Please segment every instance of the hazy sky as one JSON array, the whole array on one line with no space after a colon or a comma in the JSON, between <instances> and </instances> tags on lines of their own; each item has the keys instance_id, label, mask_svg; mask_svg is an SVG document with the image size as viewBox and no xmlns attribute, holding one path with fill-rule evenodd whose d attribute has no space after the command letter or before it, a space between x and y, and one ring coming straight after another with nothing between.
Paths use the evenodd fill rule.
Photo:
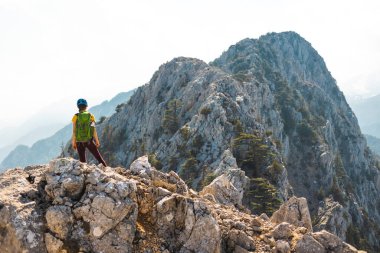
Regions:
<instances>
[{"instance_id":1,"label":"hazy sky","mask_svg":"<svg viewBox=\"0 0 380 253\"><path fill-rule=\"evenodd\" d=\"M67 110L75 110L75 102L78 97L85 97L93 105L111 97L122 91L127 91L148 82L160 65L178 56L196 57L208 62L216 58L231 45L245 38L256 38L269 32L295 31L311 43L325 60L329 69L346 95L374 95L380 93L380 1L376 0L347 1L263 0L233 0L229 1L217 0L137 0L133 1L67 0L0 0L0 75L1 93L0 106L1 117L0 124L19 122L41 109L57 102L67 103Z\"/></svg>"}]
</instances>

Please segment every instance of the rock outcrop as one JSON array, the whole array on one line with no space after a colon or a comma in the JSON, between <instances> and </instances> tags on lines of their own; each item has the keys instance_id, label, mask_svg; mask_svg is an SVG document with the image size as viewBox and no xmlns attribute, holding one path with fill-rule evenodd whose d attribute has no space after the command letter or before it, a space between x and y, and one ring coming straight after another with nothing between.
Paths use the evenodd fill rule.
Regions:
<instances>
[{"instance_id":1,"label":"rock outcrop","mask_svg":"<svg viewBox=\"0 0 380 253\"><path fill-rule=\"evenodd\" d=\"M226 205L242 206L242 202L244 191L248 184L249 178L245 176L244 170L236 169L230 169L215 179L208 185L204 187L200 194L202 196L206 196L210 193L218 203Z\"/></svg>"},{"instance_id":2,"label":"rock outcrop","mask_svg":"<svg viewBox=\"0 0 380 253\"><path fill-rule=\"evenodd\" d=\"M308 252L358 252L355 248L345 243L337 237L325 231L315 233L311 233L308 228L285 222L273 223L265 215L259 216L240 211L232 205L223 205L208 198L204 198L188 187L180 177L174 172L165 173L158 171L150 164L146 156L135 160L129 169L104 167L84 164L72 159L64 158L51 161L49 165L30 167L26 170L12 169L0 175L0 247L2 253L28 252L32 253L95 252L227 252ZM289 217L279 212L288 212L283 208L275 214L279 217ZM295 201L283 205L288 206Z\"/></svg>"},{"instance_id":3,"label":"rock outcrop","mask_svg":"<svg viewBox=\"0 0 380 253\"><path fill-rule=\"evenodd\" d=\"M307 202L306 198L301 198L291 197L288 201L281 206L279 210L275 212L271 218L271 221L275 223L283 222L287 222L296 226L301 226L307 228L308 231L313 231L312 226L311 219Z\"/></svg>"},{"instance_id":4,"label":"rock outcrop","mask_svg":"<svg viewBox=\"0 0 380 253\"><path fill-rule=\"evenodd\" d=\"M352 218L348 210L338 203L329 198L326 198L323 203L320 207L318 211L318 215L316 217L315 228L318 230L325 230L330 231L334 234L345 240L348 228L349 228L349 224L352 224Z\"/></svg>"}]
</instances>

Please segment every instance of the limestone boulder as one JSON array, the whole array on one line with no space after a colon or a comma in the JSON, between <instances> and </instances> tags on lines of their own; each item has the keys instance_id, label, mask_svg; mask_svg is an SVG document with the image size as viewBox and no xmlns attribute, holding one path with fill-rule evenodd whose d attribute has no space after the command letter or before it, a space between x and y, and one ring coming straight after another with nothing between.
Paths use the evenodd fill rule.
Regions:
<instances>
[{"instance_id":1,"label":"limestone boulder","mask_svg":"<svg viewBox=\"0 0 380 253\"><path fill-rule=\"evenodd\" d=\"M236 248L242 248L248 251L254 251L256 247L255 246L254 240L243 231L235 230L237 229L233 229L229 231L228 235L227 246L230 251L236 250Z\"/></svg>"},{"instance_id":2,"label":"limestone boulder","mask_svg":"<svg viewBox=\"0 0 380 253\"><path fill-rule=\"evenodd\" d=\"M45 245L44 239L45 221L44 216L45 194L38 194L38 188L42 188L44 184L41 181L47 166L33 166L27 171L20 169L12 169L0 174L0 248L2 253L27 252L32 253L43 253L47 252Z\"/></svg>"},{"instance_id":3,"label":"limestone boulder","mask_svg":"<svg viewBox=\"0 0 380 253\"><path fill-rule=\"evenodd\" d=\"M63 240L67 238L68 235L71 231L72 225L74 221L71 208L67 206L62 206L58 205L56 206L52 206L48 208L45 217L47 222L47 226L50 230L50 231L54 233L58 238Z\"/></svg>"},{"instance_id":4,"label":"limestone boulder","mask_svg":"<svg viewBox=\"0 0 380 253\"><path fill-rule=\"evenodd\" d=\"M171 192L175 192L181 194L188 194L188 188L185 182L179 177L177 173L171 171L168 173L164 173L155 169L156 168L152 167L148 160L148 156L142 156L134 161L130 166L130 170L133 174L138 175L143 178L149 179L154 186L163 188L168 190Z\"/></svg>"},{"instance_id":5,"label":"limestone boulder","mask_svg":"<svg viewBox=\"0 0 380 253\"><path fill-rule=\"evenodd\" d=\"M148 156L143 156L133 161L133 162L130 166L130 168L131 172L140 176L144 178L150 178L151 176L152 167L148 160Z\"/></svg>"},{"instance_id":6,"label":"limestone boulder","mask_svg":"<svg viewBox=\"0 0 380 253\"><path fill-rule=\"evenodd\" d=\"M56 238L49 233L46 233L45 235L45 239L46 249L48 253L60 253L62 249L64 244L60 239Z\"/></svg>"},{"instance_id":7,"label":"limestone boulder","mask_svg":"<svg viewBox=\"0 0 380 253\"><path fill-rule=\"evenodd\" d=\"M324 253L326 252L324 246L321 244L310 235L304 235L297 243L295 248L295 252L300 253Z\"/></svg>"},{"instance_id":8,"label":"limestone boulder","mask_svg":"<svg viewBox=\"0 0 380 253\"><path fill-rule=\"evenodd\" d=\"M282 222L275 227L271 233L272 236L276 239L287 239L291 237L292 236L292 232L294 229L294 227L293 226L286 222Z\"/></svg>"},{"instance_id":9,"label":"limestone boulder","mask_svg":"<svg viewBox=\"0 0 380 253\"><path fill-rule=\"evenodd\" d=\"M353 246L346 243L340 238L337 236L325 230L321 230L323 231L313 233L311 234L314 239L321 245L323 246L327 253L328 252L351 253L353 253L364 252L358 250L354 247Z\"/></svg>"},{"instance_id":10,"label":"limestone boulder","mask_svg":"<svg viewBox=\"0 0 380 253\"><path fill-rule=\"evenodd\" d=\"M72 159L64 158L51 161L45 175L46 184L45 190L52 204L47 210L45 217L47 222L48 233L45 234L46 246L50 252L58 252L62 248L75 252L79 250L98 252L128 252L132 250L132 244L135 235L138 209L136 201L136 183L117 173L113 169L84 164Z\"/></svg>"},{"instance_id":11,"label":"limestone boulder","mask_svg":"<svg viewBox=\"0 0 380 253\"><path fill-rule=\"evenodd\" d=\"M220 251L221 235L219 226L216 220L212 215L207 205L203 202L193 200L177 194L173 194L173 195L165 197L156 204L157 209L157 220L155 224L158 234L171 244L170 249L175 251L184 252L216 252Z\"/></svg>"},{"instance_id":12,"label":"limestone boulder","mask_svg":"<svg viewBox=\"0 0 380 253\"><path fill-rule=\"evenodd\" d=\"M300 227L304 227L308 229L308 231L313 231L312 226L311 219L307 202L306 198L298 198L293 196L289 200L282 204L278 211L274 212L270 220L274 223L278 224L282 222L287 222L295 226Z\"/></svg>"},{"instance_id":13,"label":"limestone boulder","mask_svg":"<svg viewBox=\"0 0 380 253\"><path fill-rule=\"evenodd\" d=\"M243 197L244 191L249 181L249 178L245 176L245 172L239 169L230 169L226 171L226 172L215 179L208 185L204 187L200 194L201 196L205 196L208 194L213 195L216 201L219 203L227 205L232 205L241 206Z\"/></svg>"},{"instance_id":14,"label":"limestone boulder","mask_svg":"<svg viewBox=\"0 0 380 253\"><path fill-rule=\"evenodd\" d=\"M275 249L277 253L290 253L291 251L290 246L288 242L283 240L279 240L277 241L276 242Z\"/></svg>"}]
</instances>

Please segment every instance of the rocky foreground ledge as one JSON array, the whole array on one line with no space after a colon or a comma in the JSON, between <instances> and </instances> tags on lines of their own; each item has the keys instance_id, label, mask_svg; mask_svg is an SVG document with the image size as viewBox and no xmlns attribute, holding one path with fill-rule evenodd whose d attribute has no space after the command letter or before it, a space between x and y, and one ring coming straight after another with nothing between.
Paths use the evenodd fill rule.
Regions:
<instances>
[{"instance_id":1,"label":"rocky foreground ledge","mask_svg":"<svg viewBox=\"0 0 380 253\"><path fill-rule=\"evenodd\" d=\"M172 252L234 252L238 253L251 252L321 252L361 252L327 231L322 231L313 233L306 199L293 197L289 200L270 218L263 214L259 216L249 214L238 210L232 205L218 203L221 193L236 192L236 187L227 181L225 175L218 177L208 186L208 190L199 194L188 187L175 172L165 173L158 171L149 164L148 158L144 156L136 160L128 170L122 168L98 167L94 165L88 165L72 159L64 158L51 161L49 165L29 167L10 170L0 175L0 253L33 252L37 253L78 252L163 252L167 253Z\"/></svg>"}]
</instances>

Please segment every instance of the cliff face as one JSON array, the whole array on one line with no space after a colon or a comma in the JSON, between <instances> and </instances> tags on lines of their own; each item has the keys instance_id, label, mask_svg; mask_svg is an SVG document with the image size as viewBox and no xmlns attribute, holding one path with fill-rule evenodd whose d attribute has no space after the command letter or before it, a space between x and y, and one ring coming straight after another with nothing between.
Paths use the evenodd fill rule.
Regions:
<instances>
[{"instance_id":1,"label":"cliff face","mask_svg":"<svg viewBox=\"0 0 380 253\"><path fill-rule=\"evenodd\" d=\"M262 174L265 166L270 164L275 158L281 163L275 144L268 136L263 135L264 129L261 123L254 120L260 117L261 112L254 108L265 107L269 108L274 102L263 97L258 86L254 83L245 85L234 79L229 75L217 68L209 66L203 62L195 59L177 58L162 67L153 77L151 82L142 88L138 89L130 102L117 114L106 121L100 131L109 160L115 164L130 164L132 160L146 152L156 156L157 160L165 170L172 169L180 173L189 172L188 179L193 181L194 185L199 184L199 175L203 175L207 171L216 171L224 156L228 156L240 149L261 145L262 153L262 158L268 157L267 161L254 161L258 171L250 171L258 175ZM272 121L281 124L279 114L272 114ZM286 196L289 187L285 182L282 193ZM269 87L263 87L268 94ZM236 139L236 145L232 142Z\"/></svg>"},{"instance_id":2,"label":"cliff face","mask_svg":"<svg viewBox=\"0 0 380 253\"><path fill-rule=\"evenodd\" d=\"M378 162L367 147L354 115L321 58L308 42L295 33L268 34L257 40L246 39L231 47L212 63L208 64L196 59L186 58L177 58L161 66L149 83L138 89L128 103L101 125L99 130L106 158L113 165L129 166L133 160L144 154L149 154L150 161L157 167L165 171L174 170L192 186L199 189L215 177L228 171L225 166L236 158L236 166L245 172L248 181L242 187L242 204L255 212L273 212L281 202L293 195L308 197L315 229L328 229L356 245L377 251L380 246L376 236L379 232L380 212L380 178ZM268 196L259 200L258 196Z\"/></svg>"},{"instance_id":3,"label":"cliff face","mask_svg":"<svg viewBox=\"0 0 380 253\"><path fill-rule=\"evenodd\" d=\"M356 226L362 227L360 235L367 234L367 243L379 245L375 235L379 233L378 221L380 205L379 192L379 165L368 148L365 140L361 133L356 119L326 67L322 59L310 44L294 33L270 34L262 37L258 40L245 40L232 47L213 63L231 74L242 74L246 76L262 76L277 100L284 124L282 129L277 127L280 133L274 131L275 136L281 140L285 147L283 153L287 163L288 177L296 195L306 196L311 204L311 209L315 216L315 223L319 228L327 226L321 221L327 218L320 215L328 213L331 230L340 231L336 233L344 238L348 236L350 240L360 241L354 228ZM342 205L339 212L334 214L327 208L332 199ZM375 229L368 236L367 226Z\"/></svg>"},{"instance_id":4,"label":"cliff face","mask_svg":"<svg viewBox=\"0 0 380 253\"><path fill-rule=\"evenodd\" d=\"M325 230L319 232L312 232L310 217L306 199L293 197L280 208L270 219L264 214L258 216L240 211L234 207L232 202L219 203L216 199L219 195L208 193L200 194L189 188L181 178L174 172L165 173L158 171L149 164L147 155L133 162L129 169L104 167L84 164L72 159L65 158L51 161L49 165L10 170L0 175L0 245L1 253L12 253L27 252L31 253L104 252L112 253L123 252L181 252L185 253L196 252L204 253L233 252L299 252L319 252L356 253L361 252ZM223 182L232 189L239 185L237 180L224 180L222 175L214 180L209 189Z\"/></svg>"}]
</instances>

